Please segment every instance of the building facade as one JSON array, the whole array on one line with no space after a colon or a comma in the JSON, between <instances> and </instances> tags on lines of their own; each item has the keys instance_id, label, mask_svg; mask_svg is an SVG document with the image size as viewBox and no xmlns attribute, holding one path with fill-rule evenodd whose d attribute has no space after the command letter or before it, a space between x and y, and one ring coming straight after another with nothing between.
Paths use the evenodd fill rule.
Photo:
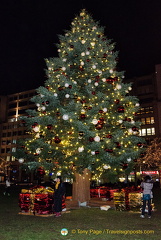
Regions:
<instances>
[{"instance_id":1,"label":"building facade","mask_svg":"<svg viewBox=\"0 0 161 240\"><path fill-rule=\"evenodd\" d=\"M18 117L25 115L26 115L26 110L29 109L33 109L35 108L35 104L34 104L30 101L32 97L36 94L36 90L31 90L27 91L13 94L6 96L0 96L0 162L1 178L0 180L3 179L3 173L10 176L11 180L15 180L17 181L22 179L20 179L21 177L19 171L19 162L15 160L15 159L12 155L12 153L16 151L16 144L18 139L27 137L26 130L23 124L19 121L18 122ZM25 174L23 174L23 175L25 179Z\"/></svg>"},{"instance_id":2,"label":"building facade","mask_svg":"<svg viewBox=\"0 0 161 240\"><path fill-rule=\"evenodd\" d=\"M140 132L140 136L142 136L146 139L147 143L150 143L150 141L157 137L161 137L161 64L155 66L155 73L154 73L150 75L128 79L127 82L132 82L132 89L131 94L137 96L139 100L140 106L140 110L137 114L137 118L142 122L142 124Z\"/></svg>"}]
</instances>

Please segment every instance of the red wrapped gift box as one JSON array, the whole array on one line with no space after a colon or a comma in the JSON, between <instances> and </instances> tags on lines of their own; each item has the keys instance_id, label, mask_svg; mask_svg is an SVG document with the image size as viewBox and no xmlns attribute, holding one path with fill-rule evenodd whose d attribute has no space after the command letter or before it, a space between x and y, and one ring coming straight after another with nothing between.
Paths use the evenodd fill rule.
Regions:
<instances>
[{"instance_id":1,"label":"red wrapped gift box","mask_svg":"<svg viewBox=\"0 0 161 240\"><path fill-rule=\"evenodd\" d=\"M21 210L21 212L31 212L34 214L52 214L53 212L54 199L54 195L52 194L44 194L24 193L26 194L23 193L19 194L19 206ZM65 201L65 197L63 197L62 202L62 209L64 209L66 208Z\"/></svg>"},{"instance_id":2,"label":"red wrapped gift box","mask_svg":"<svg viewBox=\"0 0 161 240\"><path fill-rule=\"evenodd\" d=\"M94 197L97 198L108 198L109 196L109 188L107 187L98 187L94 189L90 189L90 195L93 199Z\"/></svg>"}]
</instances>

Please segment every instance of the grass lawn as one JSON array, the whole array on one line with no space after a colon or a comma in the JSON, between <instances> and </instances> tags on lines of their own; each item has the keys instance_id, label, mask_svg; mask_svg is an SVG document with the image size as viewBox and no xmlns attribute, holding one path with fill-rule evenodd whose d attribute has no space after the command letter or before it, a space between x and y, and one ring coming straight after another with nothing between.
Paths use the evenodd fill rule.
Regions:
<instances>
[{"instance_id":1,"label":"grass lawn","mask_svg":"<svg viewBox=\"0 0 161 240\"><path fill-rule=\"evenodd\" d=\"M60 239L69 240L85 240L87 239L92 240L96 239L109 240L122 240L126 239L141 240L147 239L154 240L161 240L161 191L159 188L154 190L154 201L156 210L153 214L151 219L146 218L141 220L139 212L122 212L114 210L103 211L98 208L81 208L64 213L61 218L33 216L27 216L18 214L20 210L18 204L18 194L20 190L17 186L12 189L11 197L3 196L3 187L0 185L0 240L62 240ZM67 228L69 233L65 236L61 235L61 229Z\"/></svg>"}]
</instances>

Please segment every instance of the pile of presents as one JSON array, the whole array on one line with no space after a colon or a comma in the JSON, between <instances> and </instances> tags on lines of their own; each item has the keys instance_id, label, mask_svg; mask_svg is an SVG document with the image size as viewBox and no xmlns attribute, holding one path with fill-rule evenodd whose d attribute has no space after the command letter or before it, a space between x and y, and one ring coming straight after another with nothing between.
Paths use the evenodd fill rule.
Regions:
<instances>
[{"instance_id":1,"label":"pile of presents","mask_svg":"<svg viewBox=\"0 0 161 240\"><path fill-rule=\"evenodd\" d=\"M35 186L35 187L28 189L22 189L20 194L19 195L19 206L21 210L21 213L31 213L35 215L38 214L42 215L47 214L53 214L54 200L54 191L51 187ZM62 201L62 209L65 209L65 198L63 198Z\"/></svg>"},{"instance_id":2,"label":"pile of presents","mask_svg":"<svg viewBox=\"0 0 161 240\"><path fill-rule=\"evenodd\" d=\"M107 200L113 200L115 205L116 210L121 210L119 211L128 210L135 210L133 211L140 210L140 209L142 205L142 192L140 188L134 187L127 187L120 190L121 189L112 189L108 187L98 187L94 189L91 189L90 191L90 195L93 199L93 197L98 198L104 198Z\"/></svg>"},{"instance_id":3,"label":"pile of presents","mask_svg":"<svg viewBox=\"0 0 161 240\"><path fill-rule=\"evenodd\" d=\"M122 191L115 192L114 195L114 201L116 210L120 210L121 211L125 210L140 211L140 210L142 206L142 193L140 188L136 189L129 187L125 188L120 190Z\"/></svg>"},{"instance_id":4,"label":"pile of presents","mask_svg":"<svg viewBox=\"0 0 161 240\"><path fill-rule=\"evenodd\" d=\"M112 200L114 197L114 192L116 192L120 190L118 189L113 189L109 187L101 186L103 187L97 187L93 189L90 189L90 197L93 198L104 198L108 200Z\"/></svg>"}]
</instances>

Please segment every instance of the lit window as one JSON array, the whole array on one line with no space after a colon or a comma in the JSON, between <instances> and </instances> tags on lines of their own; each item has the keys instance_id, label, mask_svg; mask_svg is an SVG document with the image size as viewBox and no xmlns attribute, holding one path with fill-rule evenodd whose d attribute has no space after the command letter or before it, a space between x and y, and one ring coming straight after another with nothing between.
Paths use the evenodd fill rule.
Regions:
<instances>
[{"instance_id":1,"label":"lit window","mask_svg":"<svg viewBox=\"0 0 161 240\"><path fill-rule=\"evenodd\" d=\"M15 157L13 155L11 161L15 161Z\"/></svg>"},{"instance_id":2,"label":"lit window","mask_svg":"<svg viewBox=\"0 0 161 240\"><path fill-rule=\"evenodd\" d=\"M151 122L151 118L149 117L147 118L146 119L146 124L150 124Z\"/></svg>"},{"instance_id":3,"label":"lit window","mask_svg":"<svg viewBox=\"0 0 161 240\"><path fill-rule=\"evenodd\" d=\"M141 129L141 136L146 136L146 129Z\"/></svg>"},{"instance_id":4,"label":"lit window","mask_svg":"<svg viewBox=\"0 0 161 240\"><path fill-rule=\"evenodd\" d=\"M12 152L16 152L16 148L14 148L16 147L12 148Z\"/></svg>"},{"instance_id":5,"label":"lit window","mask_svg":"<svg viewBox=\"0 0 161 240\"><path fill-rule=\"evenodd\" d=\"M155 135L155 128L152 128L152 135Z\"/></svg>"},{"instance_id":6,"label":"lit window","mask_svg":"<svg viewBox=\"0 0 161 240\"><path fill-rule=\"evenodd\" d=\"M147 128L147 135L152 135L151 132L151 128Z\"/></svg>"},{"instance_id":7,"label":"lit window","mask_svg":"<svg viewBox=\"0 0 161 240\"><path fill-rule=\"evenodd\" d=\"M156 123L154 121L154 117L151 117L151 124L152 124Z\"/></svg>"},{"instance_id":8,"label":"lit window","mask_svg":"<svg viewBox=\"0 0 161 240\"><path fill-rule=\"evenodd\" d=\"M144 126L145 124L145 118L141 118L141 122Z\"/></svg>"}]
</instances>

